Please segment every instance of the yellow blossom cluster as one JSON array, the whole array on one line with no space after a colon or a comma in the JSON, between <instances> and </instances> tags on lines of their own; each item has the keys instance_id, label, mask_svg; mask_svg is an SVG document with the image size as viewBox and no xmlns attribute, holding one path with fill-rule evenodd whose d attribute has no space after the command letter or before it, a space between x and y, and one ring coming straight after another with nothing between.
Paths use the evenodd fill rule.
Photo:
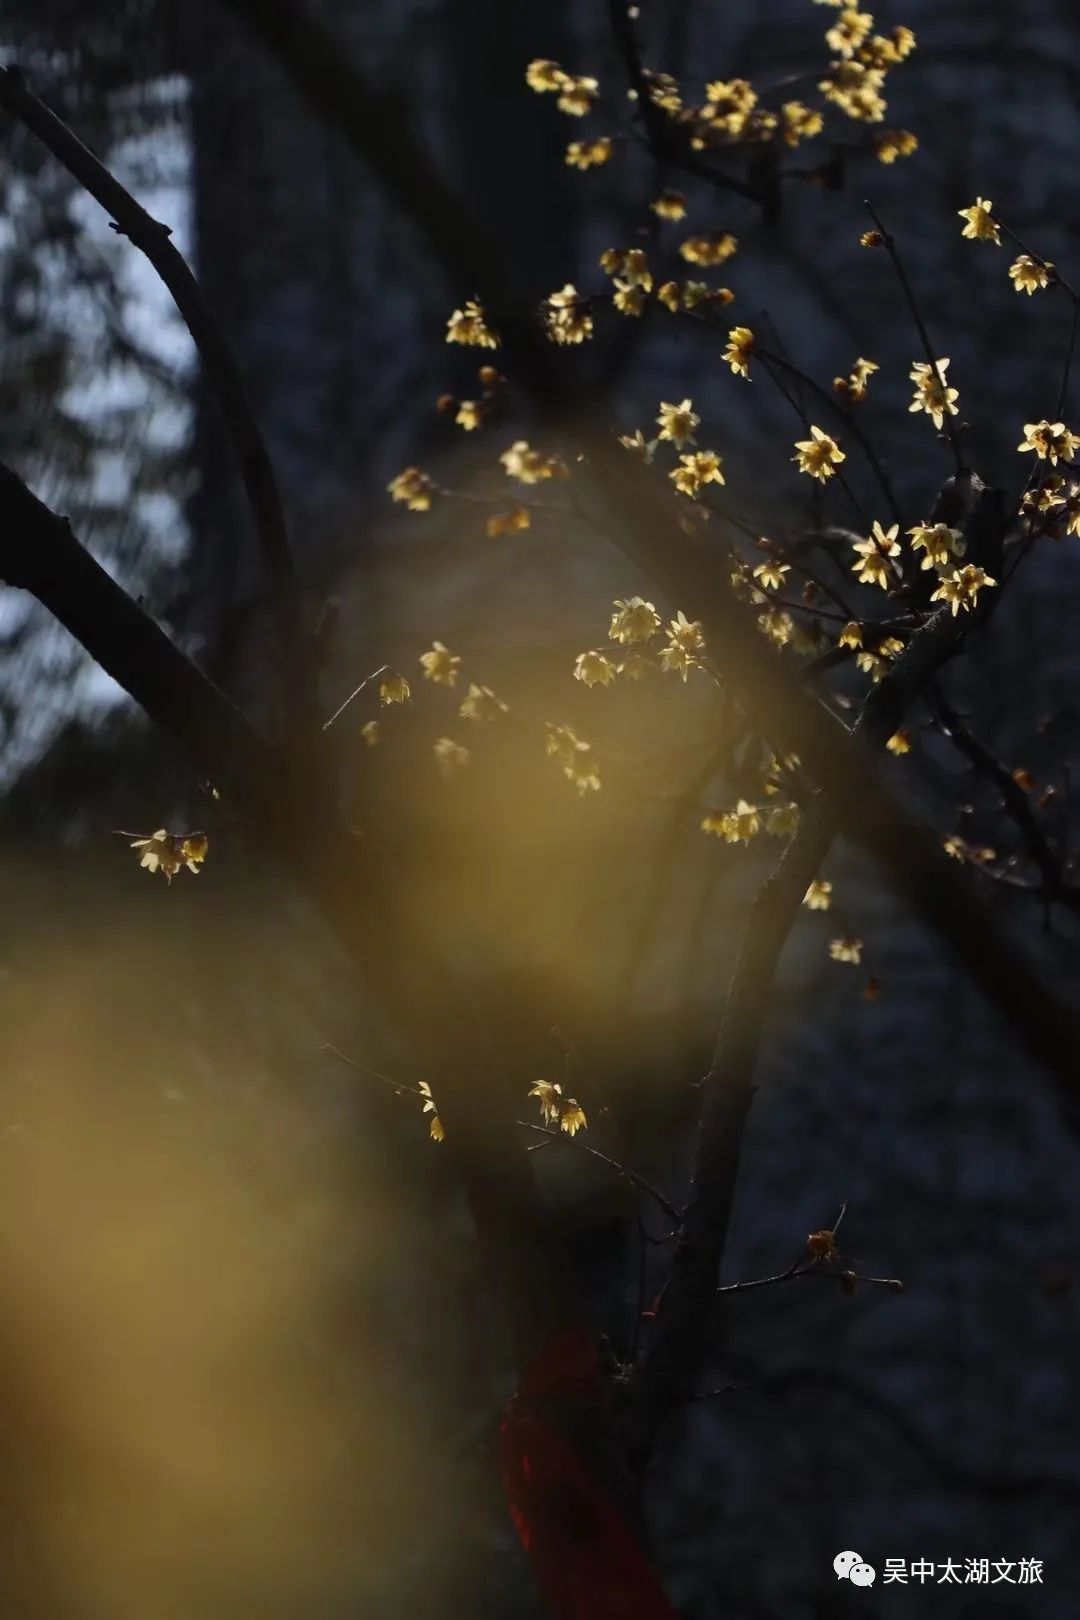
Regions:
<instances>
[{"instance_id":1,"label":"yellow blossom cluster","mask_svg":"<svg viewBox=\"0 0 1080 1620\"><path fill-rule=\"evenodd\" d=\"M475 299L466 302L463 309L455 309L448 321L446 341L454 344L492 349L498 346L499 338L487 324L481 304Z\"/></svg>"},{"instance_id":2,"label":"yellow blossom cluster","mask_svg":"<svg viewBox=\"0 0 1080 1620\"><path fill-rule=\"evenodd\" d=\"M585 757L591 753L591 745L578 737L569 725L547 721L545 725L546 735L546 752L562 766L565 776L575 784L581 794L600 789L600 778L595 764Z\"/></svg>"},{"instance_id":3,"label":"yellow blossom cluster","mask_svg":"<svg viewBox=\"0 0 1080 1620\"><path fill-rule=\"evenodd\" d=\"M578 344L593 336L594 325L589 303L569 282L560 290L549 295L541 308L546 332L550 340L561 345Z\"/></svg>"},{"instance_id":4,"label":"yellow blossom cluster","mask_svg":"<svg viewBox=\"0 0 1080 1620\"><path fill-rule=\"evenodd\" d=\"M958 398L958 390L946 385L945 373L950 363L948 358L934 360L933 366L928 362L915 362L909 375L915 386L914 398L909 406L909 412L924 412L930 416L936 428L940 431L943 427L945 414L958 415L958 409L955 402Z\"/></svg>"},{"instance_id":5,"label":"yellow blossom cluster","mask_svg":"<svg viewBox=\"0 0 1080 1620\"><path fill-rule=\"evenodd\" d=\"M569 471L564 462L556 455L531 448L526 440L517 440L499 458L506 474L524 484L533 485L551 478L565 478L569 476ZM519 522L516 527L528 526Z\"/></svg>"},{"instance_id":6,"label":"yellow blossom cluster","mask_svg":"<svg viewBox=\"0 0 1080 1620\"><path fill-rule=\"evenodd\" d=\"M599 137L591 140L575 141L568 143L564 161L569 166L583 171L606 164L614 151L614 140L610 137Z\"/></svg>"},{"instance_id":7,"label":"yellow blossom cluster","mask_svg":"<svg viewBox=\"0 0 1080 1620\"><path fill-rule=\"evenodd\" d=\"M386 488L394 501L404 503L409 510L418 511L430 510L435 487L430 478L415 466L409 466L390 480Z\"/></svg>"},{"instance_id":8,"label":"yellow blossom cluster","mask_svg":"<svg viewBox=\"0 0 1080 1620\"><path fill-rule=\"evenodd\" d=\"M599 94L599 86L596 79L567 73L556 62L545 59L536 59L529 63L526 72L526 84L537 93L554 93L557 97L557 107L568 115L580 117L590 112Z\"/></svg>"},{"instance_id":9,"label":"yellow blossom cluster","mask_svg":"<svg viewBox=\"0 0 1080 1620\"><path fill-rule=\"evenodd\" d=\"M862 401L867 393L869 378L880 369L878 364L866 358L858 357L846 377L838 376L833 379L833 389L846 399L855 402Z\"/></svg>"},{"instance_id":10,"label":"yellow blossom cluster","mask_svg":"<svg viewBox=\"0 0 1080 1620\"><path fill-rule=\"evenodd\" d=\"M811 439L795 443L796 456L791 459L798 464L799 471L823 482L835 474L836 466L847 458L835 440L816 425L810 424Z\"/></svg>"}]
</instances>

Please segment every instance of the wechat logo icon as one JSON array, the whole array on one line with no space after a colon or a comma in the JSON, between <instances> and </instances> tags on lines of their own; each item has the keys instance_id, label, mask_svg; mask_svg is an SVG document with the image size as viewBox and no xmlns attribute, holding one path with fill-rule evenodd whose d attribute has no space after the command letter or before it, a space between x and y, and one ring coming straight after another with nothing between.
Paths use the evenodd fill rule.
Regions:
<instances>
[{"instance_id":1,"label":"wechat logo icon","mask_svg":"<svg viewBox=\"0 0 1080 1620\"><path fill-rule=\"evenodd\" d=\"M833 1561L833 1567L838 1579L848 1579L854 1586L868 1587L872 1585L876 1577L876 1573L873 1567L862 1560L861 1555L852 1551L845 1551L837 1555Z\"/></svg>"}]
</instances>

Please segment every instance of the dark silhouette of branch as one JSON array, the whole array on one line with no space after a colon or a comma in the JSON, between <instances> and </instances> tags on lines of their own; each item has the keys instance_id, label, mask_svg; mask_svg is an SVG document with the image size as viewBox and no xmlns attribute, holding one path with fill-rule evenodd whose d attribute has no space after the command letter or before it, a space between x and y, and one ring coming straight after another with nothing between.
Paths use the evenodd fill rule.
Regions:
<instances>
[{"instance_id":1,"label":"dark silhouette of branch","mask_svg":"<svg viewBox=\"0 0 1080 1620\"><path fill-rule=\"evenodd\" d=\"M751 907L723 1010L710 1069L701 1086L701 1107L689 1199L657 1318L655 1336L637 1379L637 1443L646 1454L660 1423L697 1376L709 1343L709 1312L733 1208L744 1132L754 1093L765 1019L781 952L797 917L808 886L816 876L841 826L836 802L819 792L804 811L800 826ZM928 620L887 675L869 694L856 721L855 732L878 749L894 733L915 696L961 645L971 626L943 606ZM968 531L997 513L996 495L971 476L959 490L951 479L940 496L937 510L948 510L957 499L965 503ZM799 1275L797 1263L772 1282Z\"/></svg>"},{"instance_id":2,"label":"dark silhouette of branch","mask_svg":"<svg viewBox=\"0 0 1080 1620\"><path fill-rule=\"evenodd\" d=\"M218 400L236 454L267 571L285 666L300 704L299 714L310 728L314 719L310 651L305 642L292 553L274 470L235 358L187 263L170 239L170 228L151 217L82 142L27 85L17 67L0 67L0 104L30 130L110 216L115 228L146 256L168 290L194 342L207 379Z\"/></svg>"}]
</instances>

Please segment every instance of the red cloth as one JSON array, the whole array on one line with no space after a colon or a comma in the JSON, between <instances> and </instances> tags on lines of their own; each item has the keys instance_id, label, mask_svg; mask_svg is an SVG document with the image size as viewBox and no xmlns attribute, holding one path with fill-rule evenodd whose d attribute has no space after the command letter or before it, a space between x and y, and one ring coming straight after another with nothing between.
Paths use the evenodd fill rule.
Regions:
<instances>
[{"instance_id":1,"label":"red cloth","mask_svg":"<svg viewBox=\"0 0 1080 1620\"><path fill-rule=\"evenodd\" d=\"M677 1620L623 1515L584 1458L541 1413L538 1401L558 1396L601 1402L604 1391L595 1351L586 1334L572 1332L562 1336L534 1366L504 1410L500 1428L500 1448L503 1483L511 1517L556 1620Z\"/></svg>"}]
</instances>

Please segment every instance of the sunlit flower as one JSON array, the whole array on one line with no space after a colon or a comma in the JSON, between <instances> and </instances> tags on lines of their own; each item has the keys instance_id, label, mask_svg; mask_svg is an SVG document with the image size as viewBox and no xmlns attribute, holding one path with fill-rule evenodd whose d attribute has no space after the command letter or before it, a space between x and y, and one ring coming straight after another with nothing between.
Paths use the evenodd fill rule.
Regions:
<instances>
[{"instance_id":1,"label":"sunlit flower","mask_svg":"<svg viewBox=\"0 0 1080 1620\"><path fill-rule=\"evenodd\" d=\"M856 649L861 648L863 640L861 624L850 620L843 628L838 638L838 646Z\"/></svg>"},{"instance_id":2,"label":"sunlit flower","mask_svg":"<svg viewBox=\"0 0 1080 1620\"><path fill-rule=\"evenodd\" d=\"M854 965L858 965L861 961L863 942L859 939L848 936L843 936L830 941L829 948L830 957L835 961Z\"/></svg>"},{"instance_id":3,"label":"sunlit flower","mask_svg":"<svg viewBox=\"0 0 1080 1620\"><path fill-rule=\"evenodd\" d=\"M466 431L471 431L481 427L484 415L484 408L479 402L468 400L461 400L454 421Z\"/></svg>"},{"instance_id":4,"label":"sunlit flower","mask_svg":"<svg viewBox=\"0 0 1080 1620\"><path fill-rule=\"evenodd\" d=\"M577 117L585 116L592 108L598 96L599 90L598 82L595 78L564 74L558 88L557 107L564 113Z\"/></svg>"},{"instance_id":5,"label":"sunlit flower","mask_svg":"<svg viewBox=\"0 0 1080 1620\"><path fill-rule=\"evenodd\" d=\"M961 531L941 523L932 525L918 524L906 531L911 538L912 549L924 551L921 567L923 571L948 567L954 558L962 557L967 546Z\"/></svg>"},{"instance_id":6,"label":"sunlit flower","mask_svg":"<svg viewBox=\"0 0 1080 1620\"><path fill-rule=\"evenodd\" d=\"M874 139L874 150L879 161L889 166L899 158L909 156L918 149L918 139L912 132L904 130L889 130L883 132Z\"/></svg>"},{"instance_id":7,"label":"sunlit flower","mask_svg":"<svg viewBox=\"0 0 1080 1620\"><path fill-rule=\"evenodd\" d=\"M460 345L493 348L498 347L499 338L487 325L479 300L466 301L463 309L454 310L447 324L446 341Z\"/></svg>"},{"instance_id":8,"label":"sunlit flower","mask_svg":"<svg viewBox=\"0 0 1080 1620\"><path fill-rule=\"evenodd\" d=\"M424 676L436 684L452 687L456 685L461 660L459 656L451 654L441 642L436 640L432 644L432 648L420 656L419 661L424 671Z\"/></svg>"},{"instance_id":9,"label":"sunlit flower","mask_svg":"<svg viewBox=\"0 0 1080 1620\"><path fill-rule=\"evenodd\" d=\"M945 414L955 415L959 413L954 402L958 397L958 390L945 385L944 374L950 363L948 358L936 360L933 367L927 362L915 362L909 375L916 386L915 396L909 407L910 412L924 412L930 416L938 430L942 430Z\"/></svg>"},{"instance_id":10,"label":"sunlit flower","mask_svg":"<svg viewBox=\"0 0 1080 1620\"><path fill-rule=\"evenodd\" d=\"M640 285L625 283L617 279L614 284L613 305L620 313L633 316L639 316L643 313L647 298L646 289Z\"/></svg>"},{"instance_id":11,"label":"sunlit flower","mask_svg":"<svg viewBox=\"0 0 1080 1620\"><path fill-rule=\"evenodd\" d=\"M790 571L790 565L781 563L771 559L756 565L753 569L753 577L758 580L765 589L777 590L782 588L786 576Z\"/></svg>"},{"instance_id":12,"label":"sunlit flower","mask_svg":"<svg viewBox=\"0 0 1080 1620\"><path fill-rule=\"evenodd\" d=\"M899 554L901 549L897 539L899 524L893 524L888 531L883 531L880 522L874 520L871 537L854 542L853 547L859 558L852 566L858 580L862 583L878 585L887 590L894 577L894 572L889 560Z\"/></svg>"},{"instance_id":13,"label":"sunlit flower","mask_svg":"<svg viewBox=\"0 0 1080 1620\"><path fill-rule=\"evenodd\" d=\"M681 220L685 215L686 209L686 198L681 192L670 190L664 190L650 205L652 211L660 218L671 221Z\"/></svg>"},{"instance_id":14,"label":"sunlit flower","mask_svg":"<svg viewBox=\"0 0 1080 1620\"><path fill-rule=\"evenodd\" d=\"M954 617L961 609L970 610L974 607L980 588L996 586L997 581L988 576L982 568L971 563L960 569L954 569L947 575L943 575L937 589L931 594L931 601L941 599L950 603Z\"/></svg>"},{"instance_id":15,"label":"sunlit flower","mask_svg":"<svg viewBox=\"0 0 1080 1620\"><path fill-rule=\"evenodd\" d=\"M599 650L591 650L578 655L574 667L574 677L590 688L598 684L606 686L614 681L617 672L615 664Z\"/></svg>"},{"instance_id":16,"label":"sunlit flower","mask_svg":"<svg viewBox=\"0 0 1080 1620\"><path fill-rule=\"evenodd\" d=\"M854 401L861 401L866 395L870 376L880 369L878 364L868 359L858 357L847 377L836 377L833 381L833 389Z\"/></svg>"},{"instance_id":17,"label":"sunlit flower","mask_svg":"<svg viewBox=\"0 0 1080 1620\"><path fill-rule=\"evenodd\" d=\"M409 510L425 511L431 508L434 485L427 475L414 466L409 466L391 480L386 487L395 502L403 502Z\"/></svg>"},{"instance_id":18,"label":"sunlit flower","mask_svg":"<svg viewBox=\"0 0 1080 1620\"><path fill-rule=\"evenodd\" d=\"M648 642L660 627L661 619L652 603L644 600L637 595L627 600L616 600L614 604L615 611L612 617L608 633L612 640L625 645Z\"/></svg>"},{"instance_id":19,"label":"sunlit flower","mask_svg":"<svg viewBox=\"0 0 1080 1620\"><path fill-rule=\"evenodd\" d=\"M846 7L841 10L836 24L827 31L825 38L830 48L845 58L851 57L869 33L873 25L873 16L869 13L861 13L851 7Z\"/></svg>"},{"instance_id":20,"label":"sunlit flower","mask_svg":"<svg viewBox=\"0 0 1080 1620\"><path fill-rule=\"evenodd\" d=\"M973 205L958 211L959 217L963 218L966 222L962 232L962 237L974 240L986 240L1000 246L1000 225L992 218L992 201L979 197Z\"/></svg>"},{"instance_id":21,"label":"sunlit flower","mask_svg":"<svg viewBox=\"0 0 1080 1620\"><path fill-rule=\"evenodd\" d=\"M1067 462L1072 460L1080 447L1080 437L1069 430L1063 422L1050 422L1044 418L1041 422L1024 424L1025 439L1016 447L1021 451L1034 451L1039 459L1048 459L1053 466L1060 459Z\"/></svg>"},{"instance_id":22,"label":"sunlit flower","mask_svg":"<svg viewBox=\"0 0 1080 1620\"><path fill-rule=\"evenodd\" d=\"M691 400L687 398L679 405L662 402L656 419L660 427L659 440L669 440L681 449L684 444L693 442L694 430L700 425L700 417L694 413Z\"/></svg>"},{"instance_id":23,"label":"sunlit flower","mask_svg":"<svg viewBox=\"0 0 1080 1620\"><path fill-rule=\"evenodd\" d=\"M545 59L537 59L530 62L526 70L526 84L538 94L559 91L566 82L568 77L556 62Z\"/></svg>"},{"instance_id":24,"label":"sunlit flower","mask_svg":"<svg viewBox=\"0 0 1080 1620\"><path fill-rule=\"evenodd\" d=\"M730 233L723 232L699 233L687 239L679 247L680 255L688 262L706 267L722 264L736 252L738 245L737 238Z\"/></svg>"},{"instance_id":25,"label":"sunlit flower","mask_svg":"<svg viewBox=\"0 0 1080 1620\"><path fill-rule=\"evenodd\" d=\"M1010 267L1008 273L1017 292L1025 292L1030 296L1037 290L1045 288L1051 283L1052 262L1037 260L1026 254L1020 254Z\"/></svg>"},{"instance_id":26,"label":"sunlit flower","mask_svg":"<svg viewBox=\"0 0 1080 1620\"><path fill-rule=\"evenodd\" d=\"M749 360L754 348L755 338L752 330L744 326L737 326L729 331L727 345L723 357L729 364L733 372L749 380Z\"/></svg>"},{"instance_id":27,"label":"sunlit flower","mask_svg":"<svg viewBox=\"0 0 1080 1620\"><path fill-rule=\"evenodd\" d=\"M691 311L703 303L725 305L734 301L734 295L729 288L712 289L704 283L696 281L689 281L684 284L682 295L683 309Z\"/></svg>"},{"instance_id":28,"label":"sunlit flower","mask_svg":"<svg viewBox=\"0 0 1080 1620\"><path fill-rule=\"evenodd\" d=\"M680 454L678 466L669 473L669 477L679 492L695 499L702 487L712 482L725 484L721 459L713 450Z\"/></svg>"},{"instance_id":29,"label":"sunlit flower","mask_svg":"<svg viewBox=\"0 0 1080 1620\"><path fill-rule=\"evenodd\" d=\"M800 471L823 482L834 475L836 466L845 459L845 455L840 449L836 441L817 426L811 425L811 439L795 443L797 455L791 459L797 463Z\"/></svg>"},{"instance_id":30,"label":"sunlit flower","mask_svg":"<svg viewBox=\"0 0 1080 1620\"><path fill-rule=\"evenodd\" d=\"M912 747L912 738L910 732L905 729L899 729L887 739L886 748L895 755L904 755L910 752Z\"/></svg>"},{"instance_id":31,"label":"sunlit flower","mask_svg":"<svg viewBox=\"0 0 1080 1620\"><path fill-rule=\"evenodd\" d=\"M783 137L786 144L791 147L797 146L801 140L812 138L821 132L824 122L822 114L819 110L810 108L797 99L783 104L781 110L784 132Z\"/></svg>"},{"instance_id":32,"label":"sunlit flower","mask_svg":"<svg viewBox=\"0 0 1080 1620\"><path fill-rule=\"evenodd\" d=\"M602 165L609 160L614 149L614 140L610 137L600 137L586 141L572 141L567 147L564 160L567 165L583 171Z\"/></svg>"},{"instance_id":33,"label":"sunlit flower","mask_svg":"<svg viewBox=\"0 0 1080 1620\"><path fill-rule=\"evenodd\" d=\"M821 879L815 879L810 884L806 891L802 902L808 909L824 911L829 909L831 904L832 885L830 881Z\"/></svg>"},{"instance_id":34,"label":"sunlit flower","mask_svg":"<svg viewBox=\"0 0 1080 1620\"><path fill-rule=\"evenodd\" d=\"M518 440L499 457L507 475L523 483L531 485L552 477L568 477L567 469L560 458L552 454L532 449L526 441Z\"/></svg>"},{"instance_id":35,"label":"sunlit flower","mask_svg":"<svg viewBox=\"0 0 1080 1620\"><path fill-rule=\"evenodd\" d=\"M566 284L562 289L550 295L541 306L546 330L550 340L563 345L580 343L593 335L593 320L587 300L580 295L572 284Z\"/></svg>"}]
</instances>

